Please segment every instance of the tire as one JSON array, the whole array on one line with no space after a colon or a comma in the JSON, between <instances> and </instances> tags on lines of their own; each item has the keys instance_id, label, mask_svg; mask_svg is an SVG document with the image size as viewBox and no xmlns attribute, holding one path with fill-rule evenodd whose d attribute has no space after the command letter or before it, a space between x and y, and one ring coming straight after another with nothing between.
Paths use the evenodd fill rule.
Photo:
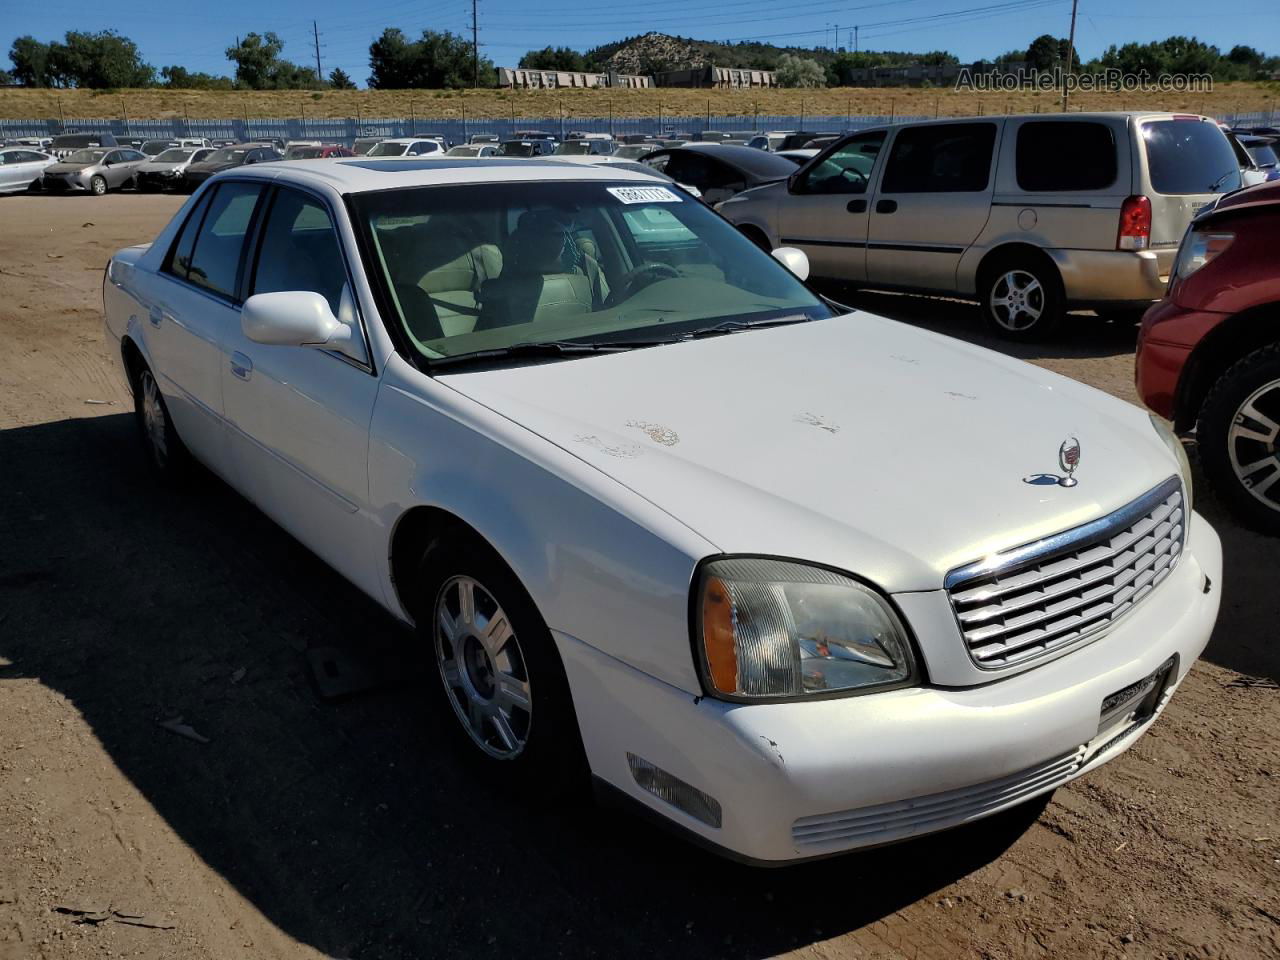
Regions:
<instances>
[{"instance_id":1,"label":"tire","mask_svg":"<svg viewBox=\"0 0 1280 960\"><path fill-rule=\"evenodd\" d=\"M38 193L43 192L43 185L42 178L38 177L30 182L27 187L27 193Z\"/></svg>"},{"instance_id":2,"label":"tire","mask_svg":"<svg viewBox=\"0 0 1280 960\"><path fill-rule=\"evenodd\" d=\"M140 363L134 378L134 407L139 436L151 467L164 483L178 484L189 478L192 461L189 453L176 432L157 382L149 368Z\"/></svg>"},{"instance_id":3,"label":"tire","mask_svg":"<svg viewBox=\"0 0 1280 960\"><path fill-rule=\"evenodd\" d=\"M1249 353L1222 374L1211 389L1200 410L1197 431L1198 453L1211 488L1243 524L1274 536L1280 536L1280 342Z\"/></svg>"},{"instance_id":4,"label":"tire","mask_svg":"<svg viewBox=\"0 0 1280 960\"><path fill-rule=\"evenodd\" d=\"M427 547L419 567L418 635L425 651L435 715L462 757L497 789L527 788L530 799L559 797L584 786L586 767L578 726L564 669L549 630L523 587L496 553L461 529L447 531ZM462 601L464 593L472 598L468 608Z\"/></svg>"},{"instance_id":5,"label":"tire","mask_svg":"<svg viewBox=\"0 0 1280 960\"><path fill-rule=\"evenodd\" d=\"M1034 341L1043 339L1056 331L1065 312L1065 299L1061 279L1056 268L1046 259L1025 256L1001 260L984 268L979 278L978 290L981 310L986 324L1001 337L1016 341Z\"/></svg>"},{"instance_id":6,"label":"tire","mask_svg":"<svg viewBox=\"0 0 1280 960\"><path fill-rule=\"evenodd\" d=\"M100 175L96 175L91 178L90 185L90 192L96 196L104 196L108 191L108 185L106 179Z\"/></svg>"}]
</instances>

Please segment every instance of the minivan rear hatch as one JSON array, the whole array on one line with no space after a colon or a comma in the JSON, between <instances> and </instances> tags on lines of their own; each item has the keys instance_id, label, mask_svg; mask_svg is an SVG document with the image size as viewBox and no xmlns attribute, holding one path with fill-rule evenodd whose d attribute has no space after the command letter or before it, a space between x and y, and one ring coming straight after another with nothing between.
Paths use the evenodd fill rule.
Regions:
<instances>
[{"instance_id":1,"label":"minivan rear hatch","mask_svg":"<svg viewBox=\"0 0 1280 960\"><path fill-rule=\"evenodd\" d=\"M1166 118L1156 117L1140 121L1141 140L1144 146L1152 206L1151 247L1155 250L1176 248L1191 218L1217 196L1234 191L1241 186L1239 165L1229 142L1215 122L1193 115L1174 115Z\"/></svg>"}]
</instances>

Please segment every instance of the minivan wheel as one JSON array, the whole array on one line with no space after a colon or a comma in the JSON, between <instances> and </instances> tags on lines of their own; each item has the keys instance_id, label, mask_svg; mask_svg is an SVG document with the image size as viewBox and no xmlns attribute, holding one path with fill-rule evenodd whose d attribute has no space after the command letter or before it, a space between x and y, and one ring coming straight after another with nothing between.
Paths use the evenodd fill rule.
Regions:
<instances>
[{"instance_id":1,"label":"minivan wheel","mask_svg":"<svg viewBox=\"0 0 1280 960\"><path fill-rule=\"evenodd\" d=\"M984 271L980 288L982 311L987 324L1003 337L1018 340L1040 339L1052 333L1061 321L1064 298L1060 279L1055 269L1047 265L1028 261L1004 261Z\"/></svg>"},{"instance_id":2,"label":"minivan wheel","mask_svg":"<svg viewBox=\"0 0 1280 960\"><path fill-rule=\"evenodd\" d=\"M1221 375L1206 398L1200 412L1197 434L1199 456L1212 489L1244 524L1267 533L1280 536L1280 344L1272 344L1245 356Z\"/></svg>"},{"instance_id":3,"label":"minivan wheel","mask_svg":"<svg viewBox=\"0 0 1280 960\"><path fill-rule=\"evenodd\" d=\"M90 182L90 190L96 196L104 196L108 191L108 185L106 179L100 175L95 175Z\"/></svg>"},{"instance_id":4,"label":"minivan wheel","mask_svg":"<svg viewBox=\"0 0 1280 960\"><path fill-rule=\"evenodd\" d=\"M448 531L429 545L420 564L420 605L416 613L418 634L430 657L437 715L466 760L504 789L519 784L535 789L538 796L560 795L577 785L584 767L581 743L567 679L552 636L528 595L505 564L491 550L464 531Z\"/></svg>"}]
</instances>

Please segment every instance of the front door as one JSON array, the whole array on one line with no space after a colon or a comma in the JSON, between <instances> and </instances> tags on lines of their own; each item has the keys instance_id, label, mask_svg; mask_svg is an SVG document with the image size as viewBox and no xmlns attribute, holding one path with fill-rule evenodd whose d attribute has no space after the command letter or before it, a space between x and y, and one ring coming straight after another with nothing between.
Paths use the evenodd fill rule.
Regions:
<instances>
[{"instance_id":1,"label":"front door","mask_svg":"<svg viewBox=\"0 0 1280 960\"><path fill-rule=\"evenodd\" d=\"M348 578L377 596L378 584L369 580L376 568L360 545L368 540L372 523L368 511L368 428L378 387L369 359L340 244L327 202L308 193L282 186L269 199L255 259L247 284L247 295L285 291L311 291L324 295L336 317L352 326L352 347L344 353L307 347L263 345L249 340L238 326L227 339L222 365L223 398L234 484L271 517Z\"/></svg>"},{"instance_id":2,"label":"front door","mask_svg":"<svg viewBox=\"0 0 1280 960\"><path fill-rule=\"evenodd\" d=\"M810 163L789 185L789 195L778 204L778 231L781 245L798 247L806 252L814 276L854 282L865 281L865 248L868 225L867 201L886 132L878 130L858 134L842 142Z\"/></svg>"},{"instance_id":3,"label":"front door","mask_svg":"<svg viewBox=\"0 0 1280 960\"><path fill-rule=\"evenodd\" d=\"M945 291L955 291L957 269L961 256L981 233L989 217L994 183L993 168L1002 120L926 124L899 129L889 147L887 161L871 204L866 265L868 284Z\"/></svg>"}]
</instances>

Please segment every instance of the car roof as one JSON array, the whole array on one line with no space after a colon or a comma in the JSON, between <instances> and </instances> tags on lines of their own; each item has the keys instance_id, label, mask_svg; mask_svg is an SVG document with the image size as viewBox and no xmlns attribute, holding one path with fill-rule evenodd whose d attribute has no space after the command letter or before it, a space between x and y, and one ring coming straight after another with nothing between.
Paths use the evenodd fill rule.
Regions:
<instances>
[{"instance_id":1,"label":"car roof","mask_svg":"<svg viewBox=\"0 0 1280 960\"><path fill-rule=\"evenodd\" d=\"M767 178L777 178L780 169L777 164L778 158L775 154L752 147L741 145L706 142L691 142L678 147L665 148L659 152L684 152L703 153L726 159L747 172ZM795 167L788 161L784 161L793 169Z\"/></svg>"},{"instance_id":2,"label":"car roof","mask_svg":"<svg viewBox=\"0 0 1280 960\"><path fill-rule=\"evenodd\" d=\"M325 186L343 194L437 185L457 185L527 181L607 181L632 180L651 182L650 176L615 166L568 163L549 158L535 164L526 160L495 157L458 159L455 163L449 159L345 157L313 160L303 170L288 162L269 162L237 168L236 177L268 180L278 183L296 183L302 186Z\"/></svg>"}]
</instances>

